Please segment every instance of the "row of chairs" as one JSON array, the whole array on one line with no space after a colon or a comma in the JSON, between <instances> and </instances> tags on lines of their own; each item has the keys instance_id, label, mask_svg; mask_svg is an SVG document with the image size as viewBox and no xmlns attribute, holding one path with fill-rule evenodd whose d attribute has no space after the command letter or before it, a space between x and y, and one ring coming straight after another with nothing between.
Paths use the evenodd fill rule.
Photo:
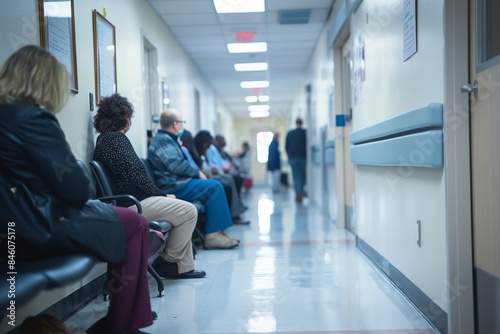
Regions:
<instances>
[{"instance_id":1,"label":"row of chairs","mask_svg":"<svg viewBox=\"0 0 500 334\"><path fill-rule=\"evenodd\" d=\"M33 261L20 261L16 262L15 288L15 299L11 298L8 292L15 283L8 280L9 277L4 277L7 272L7 262L0 260L4 269L0 282L0 304L0 310L1 322L8 322L10 313L16 314L9 309L17 310L45 290L51 290L72 284L86 276L99 261L95 256L85 254L73 254ZM92 182L91 197L109 203L113 203L118 199L127 198L133 202L140 214L142 209L139 201L130 195L113 195L108 178L105 171L99 163L95 162L90 163L92 174L83 161L78 161L78 166L84 171ZM172 224L167 221L150 221L150 248L148 266L148 271L154 278L157 283L159 297L164 295L164 285L162 279L152 267L151 264L165 246ZM7 175L0 173L0 182L1 186L7 186ZM107 298L106 284L103 289L103 295ZM15 301L15 309L11 304Z\"/></svg>"},{"instance_id":2,"label":"row of chairs","mask_svg":"<svg viewBox=\"0 0 500 334\"><path fill-rule=\"evenodd\" d=\"M162 279L152 266L152 263L165 246L169 233L173 226L171 222L165 221L148 221L151 230L157 232L161 236L160 238L151 236L150 239L150 251L148 265L148 272L156 281L158 289L158 297L163 297L164 285ZM92 181L93 180L98 198L104 198L116 200L120 198L130 200L136 207L138 213L142 213L142 208L138 199L131 195L115 195L113 192L111 182L103 165L99 161L93 160L88 164L93 175ZM83 162L79 161L81 168L85 168L87 170Z\"/></svg>"}]
</instances>

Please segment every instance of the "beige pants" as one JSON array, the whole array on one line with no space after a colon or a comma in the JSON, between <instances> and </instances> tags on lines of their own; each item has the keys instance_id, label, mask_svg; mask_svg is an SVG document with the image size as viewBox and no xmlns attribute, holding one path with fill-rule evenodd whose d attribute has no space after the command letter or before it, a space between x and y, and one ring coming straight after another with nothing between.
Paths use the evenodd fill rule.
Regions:
<instances>
[{"instance_id":1,"label":"beige pants","mask_svg":"<svg viewBox=\"0 0 500 334\"><path fill-rule=\"evenodd\" d=\"M193 253L191 240L193 231L196 225L198 212L195 206L188 202L182 200L159 196L154 196L145 199L140 202L142 207L142 214L148 221L159 221L164 220L172 223L173 227L169 234L166 245L163 251L160 255L163 259L169 262L178 264L178 273L184 273L193 270L194 266ZM131 206L130 209L137 211L135 206Z\"/></svg>"}]
</instances>

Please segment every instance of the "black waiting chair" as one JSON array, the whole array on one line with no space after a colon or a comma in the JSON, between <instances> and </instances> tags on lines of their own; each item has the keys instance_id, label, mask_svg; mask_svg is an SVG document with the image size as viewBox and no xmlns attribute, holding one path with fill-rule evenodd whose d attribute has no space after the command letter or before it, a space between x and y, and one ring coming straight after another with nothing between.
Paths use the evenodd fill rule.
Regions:
<instances>
[{"instance_id":1,"label":"black waiting chair","mask_svg":"<svg viewBox=\"0 0 500 334\"><path fill-rule=\"evenodd\" d=\"M83 278L99 261L94 256L83 254L73 254L44 259L28 261L17 261L15 269L18 275L0 275L0 290L5 292L0 294L0 315L4 322L10 320L5 316L11 313L11 301L15 302L13 310L14 316L16 310L27 303L42 291L58 288L71 284ZM7 267L7 263L0 261L3 264L4 274L8 272ZM11 276L15 277L14 285L8 280ZM11 288L15 291L15 296L8 293Z\"/></svg>"},{"instance_id":2,"label":"black waiting chair","mask_svg":"<svg viewBox=\"0 0 500 334\"><path fill-rule=\"evenodd\" d=\"M154 278L157 283L158 289L158 297L163 297L164 284L161 278L152 266L152 262L154 261L165 245L169 232L173 226L170 222L164 221L149 221L149 227L151 231L150 236L150 250L148 264L148 273ZM113 201L120 199L127 199L137 207L138 214L142 212L142 208L140 202L133 196L125 194L114 195L111 190L111 186L105 170L99 162L95 161L92 161L88 164L90 165L93 177L88 173L96 188L96 199L108 201L113 204L117 204ZM88 172L87 168L83 162L79 161L79 164ZM159 237L160 235L164 237Z\"/></svg>"},{"instance_id":3,"label":"black waiting chair","mask_svg":"<svg viewBox=\"0 0 500 334\"><path fill-rule=\"evenodd\" d=\"M99 262L95 257L89 254L74 254L57 256L49 258L25 261L16 259L14 265L9 262L9 258L5 258L7 251L10 238L7 240L7 233L0 236L0 247L5 250L5 254L1 256L0 263L2 270L0 277L0 311L1 322L11 320L16 318L16 310L28 303L31 299L35 298L41 291L50 290L68 285L78 281L88 274L95 264ZM9 189L14 192L15 189L8 174L2 170L0 173L0 187ZM7 194L1 191L0 202L5 203L11 202L11 199L2 197ZM9 221L11 218L3 217L4 221Z\"/></svg>"}]
</instances>

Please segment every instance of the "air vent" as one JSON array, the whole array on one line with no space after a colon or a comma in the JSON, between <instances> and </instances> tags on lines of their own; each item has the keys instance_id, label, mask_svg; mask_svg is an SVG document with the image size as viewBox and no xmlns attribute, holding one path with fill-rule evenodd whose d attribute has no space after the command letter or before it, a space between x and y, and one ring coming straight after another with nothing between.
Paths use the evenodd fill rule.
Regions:
<instances>
[{"instance_id":1,"label":"air vent","mask_svg":"<svg viewBox=\"0 0 500 334\"><path fill-rule=\"evenodd\" d=\"M284 10L279 12L279 24L283 25L294 24L307 24L309 21L311 9L304 9L302 10Z\"/></svg>"}]
</instances>

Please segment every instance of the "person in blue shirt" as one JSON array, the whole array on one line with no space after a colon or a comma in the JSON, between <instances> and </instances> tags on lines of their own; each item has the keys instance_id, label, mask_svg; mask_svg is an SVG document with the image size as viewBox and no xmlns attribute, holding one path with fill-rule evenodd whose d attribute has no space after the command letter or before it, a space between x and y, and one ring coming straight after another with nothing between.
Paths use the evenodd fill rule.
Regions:
<instances>
[{"instance_id":1,"label":"person in blue shirt","mask_svg":"<svg viewBox=\"0 0 500 334\"><path fill-rule=\"evenodd\" d=\"M215 180L208 180L206 175L200 170L189 163L178 141L178 137L182 134L184 121L180 112L174 109L165 109L160 116L160 129L155 136L148 150L148 159L152 168L157 186L164 192L173 194L179 199L191 202L197 201L204 205L205 215L205 234L204 249L228 249L238 247L239 241L227 236L224 230L232 226L232 220L222 183Z\"/></svg>"},{"instance_id":2,"label":"person in blue shirt","mask_svg":"<svg viewBox=\"0 0 500 334\"><path fill-rule=\"evenodd\" d=\"M269 146L268 156L267 169L271 172L272 180L272 188L273 192L279 192L280 190L281 163L279 147L279 133L274 131L273 138Z\"/></svg>"}]
</instances>

